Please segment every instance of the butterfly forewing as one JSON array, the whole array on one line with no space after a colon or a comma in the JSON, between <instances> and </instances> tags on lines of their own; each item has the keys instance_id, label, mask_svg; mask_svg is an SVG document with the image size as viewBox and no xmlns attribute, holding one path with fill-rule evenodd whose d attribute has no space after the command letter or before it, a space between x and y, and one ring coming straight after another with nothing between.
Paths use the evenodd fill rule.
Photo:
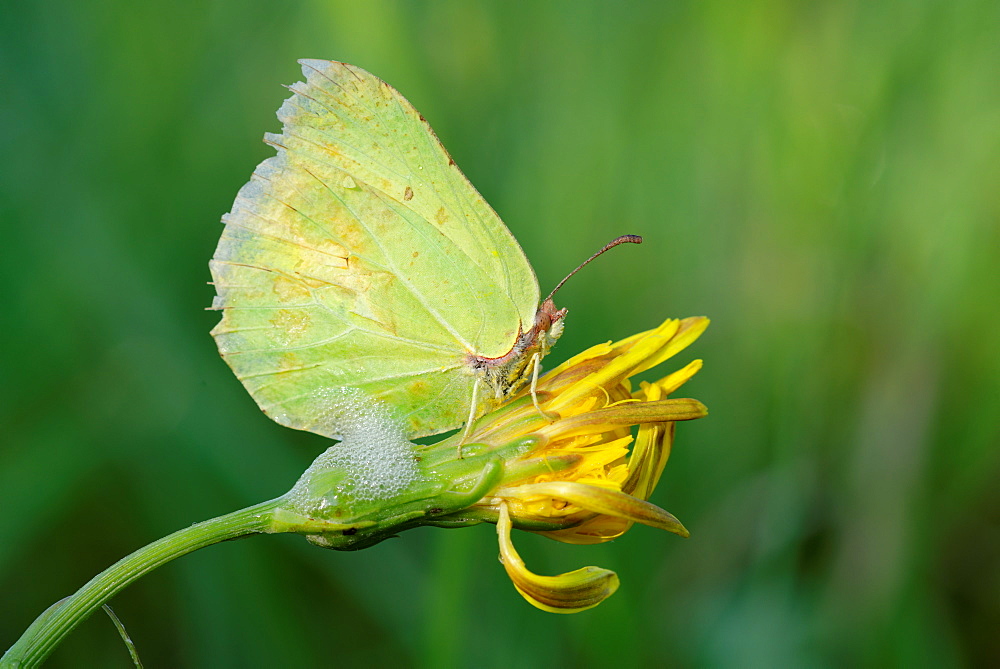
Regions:
<instances>
[{"instance_id":1,"label":"butterfly forewing","mask_svg":"<svg viewBox=\"0 0 1000 669\"><path fill-rule=\"evenodd\" d=\"M519 246L492 210L458 170L421 116L390 86L358 68L324 61L302 61L307 81L290 87L294 93L279 110L283 134L268 137L278 154L261 164L235 201L211 266L224 317L213 332L225 358L265 412L282 424L338 437L329 424L331 389L358 388L388 404L405 421L411 437L456 428L467 418L474 379L468 367L468 356L499 357L510 350L520 330L531 326L538 299L537 281Z\"/></svg>"}]
</instances>

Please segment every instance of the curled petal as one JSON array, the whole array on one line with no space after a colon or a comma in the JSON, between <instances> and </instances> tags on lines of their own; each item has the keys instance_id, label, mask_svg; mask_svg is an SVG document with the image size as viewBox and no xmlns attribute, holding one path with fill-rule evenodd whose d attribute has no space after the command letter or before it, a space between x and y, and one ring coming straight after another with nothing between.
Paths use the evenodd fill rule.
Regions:
<instances>
[{"instance_id":1,"label":"curled petal","mask_svg":"<svg viewBox=\"0 0 1000 669\"><path fill-rule=\"evenodd\" d=\"M579 483L560 481L530 484L502 490L504 497L516 497L522 499L529 496L545 496L564 500L579 507L593 512L622 518L665 530L688 538L689 533L673 515L648 502L631 496L617 490Z\"/></svg>"},{"instance_id":2,"label":"curled petal","mask_svg":"<svg viewBox=\"0 0 1000 669\"><path fill-rule=\"evenodd\" d=\"M629 476L622 485L622 491L639 499L648 499L658 482L670 454L676 425L673 421L664 423L647 423L640 425L634 447L628 463ZM661 382L652 384L644 383L636 396L647 401L659 401L667 392Z\"/></svg>"},{"instance_id":3,"label":"curled petal","mask_svg":"<svg viewBox=\"0 0 1000 669\"><path fill-rule=\"evenodd\" d=\"M656 424L643 424L639 429L635 447L628 464L629 476L622 485L623 492L641 499L648 499L658 483L671 451L675 431L676 423L671 422Z\"/></svg>"},{"instance_id":4,"label":"curled petal","mask_svg":"<svg viewBox=\"0 0 1000 669\"><path fill-rule=\"evenodd\" d=\"M616 591L620 583L614 572L596 567L586 567L556 576L540 576L529 571L514 548L510 538L511 524L507 505L502 502L497 527L502 562L516 589L532 605L542 610L555 613L574 613L594 607Z\"/></svg>"},{"instance_id":5,"label":"curled petal","mask_svg":"<svg viewBox=\"0 0 1000 669\"><path fill-rule=\"evenodd\" d=\"M623 534L631 528L634 522L622 518L605 515L597 515L575 526L563 529L539 531L536 533L563 543L579 545L588 545L604 543L615 539Z\"/></svg>"}]
</instances>

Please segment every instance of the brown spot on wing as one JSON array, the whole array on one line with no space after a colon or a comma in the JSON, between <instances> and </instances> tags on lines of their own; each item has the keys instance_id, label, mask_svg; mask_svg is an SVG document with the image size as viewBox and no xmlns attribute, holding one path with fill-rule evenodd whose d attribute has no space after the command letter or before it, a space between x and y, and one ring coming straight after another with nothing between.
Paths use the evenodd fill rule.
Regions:
<instances>
[{"instance_id":1,"label":"brown spot on wing","mask_svg":"<svg viewBox=\"0 0 1000 669\"><path fill-rule=\"evenodd\" d=\"M403 197L404 201L408 201L412 199L414 195L412 188L408 185L405 189Z\"/></svg>"}]
</instances>

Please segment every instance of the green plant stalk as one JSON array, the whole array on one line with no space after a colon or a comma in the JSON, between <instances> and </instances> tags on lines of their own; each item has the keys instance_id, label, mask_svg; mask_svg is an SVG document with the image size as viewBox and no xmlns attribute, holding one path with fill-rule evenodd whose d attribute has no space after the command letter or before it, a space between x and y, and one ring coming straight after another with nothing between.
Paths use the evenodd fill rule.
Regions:
<instances>
[{"instance_id":1,"label":"green plant stalk","mask_svg":"<svg viewBox=\"0 0 1000 669\"><path fill-rule=\"evenodd\" d=\"M0 659L0 668L13 667L36 667L48 656L67 634L121 590L147 573L174 559L201 548L223 541L271 531L273 512L282 503L282 497L183 528L130 554L96 576L76 592L43 612Z\"/></svg>"},{"instance_id":2,"label":"green plant stalk","mask_svg":"<svg viewBox=\"0 0 1000 669\"><path fill-rule=\"evenodd\" d=\"M463 511L503 482L504 467L500 455L516 455L535 443L518 441L477 455L477 444L469 445L467 456L460 459L454 440L445 440L441 447L448 457L434 459L435 468L426 468L407 490L386 499L355 500L354 492L364 491L348 472L329 465L323 454L309 467L289 493L281 497L190 526L141 548L100 573L74 594L46 609L0 659L0 667L35 667L44 660L69 632L126 586L173 559L218 542L259 533L298 533L320 546L338 550L355 550L373 545L405 529L424 524L440 524L451 528L483 522L481 518L467 517Z\"/></svg>"}]
</instances>

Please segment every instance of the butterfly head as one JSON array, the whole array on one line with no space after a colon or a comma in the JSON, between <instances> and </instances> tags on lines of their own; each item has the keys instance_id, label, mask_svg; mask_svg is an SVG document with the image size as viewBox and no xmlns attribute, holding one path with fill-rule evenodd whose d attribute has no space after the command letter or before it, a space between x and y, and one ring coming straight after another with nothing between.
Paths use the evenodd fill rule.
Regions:
<instances>
[{"instance_id":1,"label":"butterfly head","mask_svg":"<svg viewBox=\"0 0 1000 669\"><path fill-rule=\"evenodd\" d=\"M525 351L532 347L538 350L540 356L544 356L561 335L564 327L564 318L568 309L558 309L551 298L547 298L537 309L533 327L528 331Z\"/></svg>"}]
</instances>

